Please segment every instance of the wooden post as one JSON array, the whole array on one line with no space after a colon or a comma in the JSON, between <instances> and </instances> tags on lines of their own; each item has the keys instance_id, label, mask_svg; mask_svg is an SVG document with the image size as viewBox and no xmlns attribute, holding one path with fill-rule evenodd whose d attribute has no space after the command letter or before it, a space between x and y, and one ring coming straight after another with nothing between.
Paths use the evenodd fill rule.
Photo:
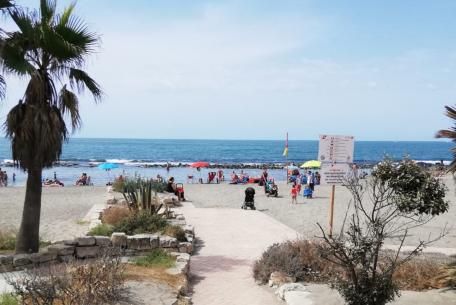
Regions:
<instances>
[{"instance_id":1,"label":"wooden post","mask_svg":"<svg viewBox=\"0 0 456 305\"><path fill-rule=\"evenodd\" d=\"M335 185L332 185L332 188L330 198L330 207L329 224L329 237L332 237L333 231L333 224L334 208L335 190Z\"/></svg>"}]
</instances>

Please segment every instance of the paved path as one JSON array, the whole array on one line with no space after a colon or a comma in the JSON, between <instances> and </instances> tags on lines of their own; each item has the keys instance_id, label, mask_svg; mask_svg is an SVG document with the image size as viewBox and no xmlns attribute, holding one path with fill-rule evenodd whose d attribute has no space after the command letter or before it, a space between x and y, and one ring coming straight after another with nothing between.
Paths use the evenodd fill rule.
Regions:
<instances>
[{"instance_id":1,"label":"paved path","mask_svg":"<svg viewBox=\"0 0 456 305\"><path fill-rule=\"evenodd\" d=\"M194 291L193 298L193 304L198 305L275 305L280 303L268 288L255 284L252 274L252 264L262 253L266 248L274 243L290 239L294 239L298 236L297 232L261 212L237 209L211 208L195 208L188 203L181 209L186 218L187 223L194 225L197 238L201 241L201 246L197 252L192 258L191 265L192 282Z\"/></svg>"}]
</instances>

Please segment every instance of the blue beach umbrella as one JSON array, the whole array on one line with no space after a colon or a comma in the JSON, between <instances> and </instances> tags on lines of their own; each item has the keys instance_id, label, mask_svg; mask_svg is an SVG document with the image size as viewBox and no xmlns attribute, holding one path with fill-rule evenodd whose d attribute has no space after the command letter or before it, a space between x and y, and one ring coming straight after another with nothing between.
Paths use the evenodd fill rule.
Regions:
<instances>
[{"instance_id":1,"label":"blue beach umbrella","mask_svg":"<svg viewBox=\"0 0 456 305\"><path fill-rule=\"evenodd\" d=\"M117 164L113 163L103 163L98 166L99 169L108 170L114 169L120 167Z\"/></svg>"},{"instance_id":2,"label":"blue beach umbrella","mask_svg":"<svg viewBox=\"0 0 456 305\"><path fill-rule=\"evenodd\" d=\"M118 164L112 163L103 163L98 166L99 169L106 170L108 173L108 179L111 180L111 178L110 173L112 169L115 169L119 167Z\"/></svg>"}]
</instances>

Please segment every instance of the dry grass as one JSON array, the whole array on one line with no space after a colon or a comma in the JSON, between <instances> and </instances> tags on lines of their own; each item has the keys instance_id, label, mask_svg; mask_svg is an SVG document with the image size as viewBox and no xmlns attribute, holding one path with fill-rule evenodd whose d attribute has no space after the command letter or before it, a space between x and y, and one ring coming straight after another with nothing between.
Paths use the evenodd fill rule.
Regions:
<instances>
[{"instance_id":1,"label":"dry grass","mask_svg":"<svg viewBox=\"0 0 456 305\"><path fill-rule=\"evenodd\" d=\"M265 251L260 259L255 262L253 269L253 274L255 279L263 283L267 283L272 272L279 271L286 275L294 277L299 281L324 282L332 278L334 274L341 272L339 267L329 263L318 255L318 243L306 240L298 240L294 241L290 241L279 244L274 244Z\"/></svg>"},{"instance_id":2,"label":"dry grass","mask_svg":"<svg viewBox=\"0 0 456 305\"><path fill-rule=\"evenodd\" d=\"M187 240L184 229L180 226L176 225L169 225L164 229L163 233L166 235L174 237L179 241L182 242L188 241Z\"/></svg>"},{"instance_id":3,"label":"dry grass","mask_svg":"<svg viewBox=\"0 0 456 305\"><path fill-rule=\"evenodd\" d=\"M103 211L102 216L102 222L106 224L113 225L113 226L117 225L125 219L131 215L131 214L130 210L126 207L122 206L113 206Z\"/></svg>"},{"instance_id":4,"label":"dry grass","mask_svg":"<svg viewBox=\"0 0 456 305\"><path fill-rule=\"evenodd\" d=\"M147 267L139 266L132 264L126 264L124 274L125 280L144 281L158 281L162 283L165 283L176 289L177 289L186 282L186 278L182 275L172 275L167 273L165 267Z\"/></svg>"},{"instance_id":5,"label":"dry grass","mask_svg":"<svg viewBox=\"0 0 456 305\"><path fill-rule=\"evenodd\" d=\"M394 281L399 285L400 289L405 290L414 290L418 291L423 290L434 288L443 288L441 287L436 287L433 284L433 279L440 273L442 268L442 264L428 259L420 258L416 258L400 266L395 272L393 276Z\"/></svg>"}]
</instances>

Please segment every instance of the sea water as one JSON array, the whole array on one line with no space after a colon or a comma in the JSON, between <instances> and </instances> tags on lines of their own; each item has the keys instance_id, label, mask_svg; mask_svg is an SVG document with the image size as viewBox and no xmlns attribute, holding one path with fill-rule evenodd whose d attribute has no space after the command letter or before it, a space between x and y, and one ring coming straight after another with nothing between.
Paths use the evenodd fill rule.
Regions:
<instances>
[{"instance_id":1,"label":"sea water","mask_svg":"<svg viewBox=\"0 0 456 305\"><path fill-rule=\"evenodd\" d=\"M187 168L171 168L169 173L162 167L148 167L165 164L169 162L175 165L189 163L197 161L206 161L219 164L265 164L291 162L298 164L305 161L316 159L318 151L318 141L289 141L289 154L287 159L282 155L285 143L279 140L162 140L140 139L94 139L74 138L64 145L60 165L44 171L43 178L53 178L55 172L58 178L67 185L73 184L81 173L85 172L90 175L95 185L103 185L115 175L124 174L131 175L135 174L148 177L154 177L158 174L164 177L173 176L179 181L185 182L188 175L206 178L208 170L204 169L200 172ZM406 141L356 141L354 158L356 163L375 163L387 156L394 159L398 159L407 156L415 160L430 163L436 163L442 160L448 163L452 158L450 150L452 146L451 142L441 141L424 141L420 142ZM10 142L6 139L0 137L0 167L7 171L11 181L11 177L14 171L17 178L15 185L24 185L26 176L22 171L11 166L11 151ZM102 162L111 162L119 164L119 168L109 172L98 169L96 165ZM285 170L272 170L271 174L278 180L284 180L286 176ZM251 176L260 175L261 169L246 170ZM230 174L231 170L225 170L226 177Z\"/></svg>"}]
</instances>

